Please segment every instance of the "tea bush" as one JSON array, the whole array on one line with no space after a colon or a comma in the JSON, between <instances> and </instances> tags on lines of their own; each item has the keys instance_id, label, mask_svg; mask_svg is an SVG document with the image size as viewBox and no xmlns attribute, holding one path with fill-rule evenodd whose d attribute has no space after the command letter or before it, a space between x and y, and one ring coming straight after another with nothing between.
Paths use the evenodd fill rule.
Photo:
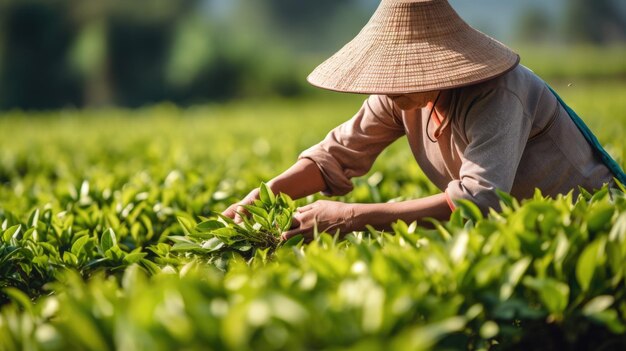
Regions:
<instances>
[{"instance_id":1,"label":"tea bush","mask_svg":"<svg viewBox=\"0 0 626 351\"><path fill-rule=\"evenodd\" d=\"M294 202L284 195L273 194L261 185L262 198L247 209L252 215L240 226L218 214L228 205L293 162L297 153L323 137L327 130L356 111L358 98L320 100L245 103L180 110L168 105L134 111L117 110L73 111L35 115L13 112L0 118L0 349L12 350L119 349L311 350L550 349L624 349L626 345L626 196L619 190L605 188L573 198L571 194L551 199L538 194L520 203L502 193L503 211L484 217L471 203L463 203L447 222L434 222L431 229L397 221L390 232L369 231L352 233L342 239L331 233L320 233L307 245L297 237L284 243L277 238L289 225L295 207L322 197L317 195ZM385 151L369 174L355 181L355 190L340 200L366 202L403 200L437 192L413 162L404 140ZM584 116L594 112L589 123L614 156L623 161L623 137L626 103L614 97L624 92L610 85L594 87L589 94L563 88L565 97L582 97L572 105Z\"/></svg>"}]
</instances>

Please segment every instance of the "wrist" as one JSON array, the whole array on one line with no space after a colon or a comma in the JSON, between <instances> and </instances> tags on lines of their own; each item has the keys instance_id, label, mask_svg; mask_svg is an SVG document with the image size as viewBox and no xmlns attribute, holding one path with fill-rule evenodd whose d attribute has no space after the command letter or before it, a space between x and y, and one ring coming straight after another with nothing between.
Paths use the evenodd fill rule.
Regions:
<instances>
[{"instance_id":1,"label":"wrist","mask_svg":"<svg viewBox=\"0 0 626 351\"><path fill-rule=\"evenodd\" d=\"M385 230L390 228L390 223L398 218L390 217L389 212L390 208L394 204L368 203L356 203L351 210L351 226L353 231L362 231L366 230L366 226L370 225L378 230Z\"/></svg>"},{"instance_id":2,"label":"wrist","mask_svg":"<svg viewBox=\"0 0 626 351\"><path fill-rule=\"evenodd\" d=\"M364 218L363 204L354 203L347 204L345 223L346 223L346 232L357 231L361 231L365 229L366 224Z\"/></svg>"},{"instance_id":3,"label":"wrist","mask_svg":"<svg viewBox=\"0 0 626 351\"><path fill-rule=\"evenodd\" d=\"M266 183L267 187L275 194L280 194L278 193L284 192L282 188L281 190L280 178L279 180L278 177L272 179Z\"/></svg>"}]
</instances>

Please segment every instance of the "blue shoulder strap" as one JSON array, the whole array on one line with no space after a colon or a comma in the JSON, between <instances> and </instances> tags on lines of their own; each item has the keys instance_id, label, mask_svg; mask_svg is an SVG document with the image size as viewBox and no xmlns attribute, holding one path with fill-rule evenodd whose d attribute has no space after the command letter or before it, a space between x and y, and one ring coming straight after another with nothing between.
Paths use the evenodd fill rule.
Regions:
<instances>
[{"instance_id":1,"label":"blue shoulder strap","mask_svg":"<svg viewBox=\"0 0 626 351\"><path fill-rule=\"evenodd\" d=\"M588 142L600 157L603 162L614 175L617 180L624 185L626 185L626 175L618 164L601 145L598 140L581 118L570 108L550 86L546 84L550 90L555 96L560 104L564 107L570 117Z\"/></svg>"}]
</instances>

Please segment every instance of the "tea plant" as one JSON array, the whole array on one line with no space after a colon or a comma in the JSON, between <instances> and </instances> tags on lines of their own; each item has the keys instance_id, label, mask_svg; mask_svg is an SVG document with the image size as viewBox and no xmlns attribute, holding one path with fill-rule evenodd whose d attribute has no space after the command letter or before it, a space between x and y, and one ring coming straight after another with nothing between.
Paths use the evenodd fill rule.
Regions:
<instances>
[{"instance_id":1,"label":"tea plant","mask_svg":"<svg viewBox=\"0 0 626 351\"><path fill-rule=\"evenodd\" d=\"M259 250L263 253L263 258L274 252L281 244L280 235L291 227L292 217L295 207L293 200L285 194L275 195L265 184L261 184L259 190L260 198L250 205L243 206L246 212L240 214L242 222L238 224L232 219L216 213L213 219L204 217L202 222L195 224L189 218L178 217L180 224L186 236L170 236L169 239L176 243L172 246L171 251L184 251L207 255L211 257L210 261L223 257L225 253L234 252L240 254L249 259Z\"/></svg>"},{"instance_id":2,"label":"tea plant","mask_svg":"<svg viewBox=\"0 0 626 351\"><path fill-rule=\"evenodd\" d=\"M14 112L0 119L0 350L101 350L116 349L315 350L546 349L626 349L626 199L621 192L607 188L549 199L539 194L521 203L502 193L502 211L485 217L470 203L462 203L447 222L433 222L432 230L398 221L390 232L369 231L352 233L342 238L321 233L310 243L278 240L289 226L296 203L261 186L261 199L249 206L241 224L218 214L252 188L294 162L299 151L320 140L329 129L353 113L357 103L327 100L214 106L183 110L168 106L138 110L70 111L41 115ZM404 140L386 150L368 175L355 180L355 190L340 201L385 202L430 195L437 191L414 163ZM619 159L623 159L624 88L613 85L590 91L564 86L564 97L573 96L572 105L584 116L593 112L597 119L589 121L603 143ZM296 202L300 205L319 199L318 195Z\"/></svg>"},{"instance_id":3,"label":"tea plant","mask_svg":"<svg viewBox=\"0 0 626 351\"><path fill-rule=\"evenodd\" d=\"M29 347L48 350L130 348L134 349L209 348L228 350L261 349L329 349L340 347L359 349L407 349L424 350L434 348L472 349L619 348L626 345L626 305L624 267L626 252L626 196L604 189L588 198L581 196L574 204L571 195L551 200L538 196L521 204L509 198L503 198L504 211L485 217L470 203L462 204L448 223L436 223L435 230L397 222L392 233L369 232L349 234L344 241L322 233L311 244L296 243L276 248L273 260L263 260L256 254L251 262L240 254L233 254L225 271L205 262L203 253L181 266L169 266L150 277L147 270L138 264L128 266L121 277L97 273L86 282L70 270L60 274L50 287L55 293L32 303L26 294L14 288L5 291L14 301L0 313L0 344L7 349Z\"/></svg>"}]
</instances>

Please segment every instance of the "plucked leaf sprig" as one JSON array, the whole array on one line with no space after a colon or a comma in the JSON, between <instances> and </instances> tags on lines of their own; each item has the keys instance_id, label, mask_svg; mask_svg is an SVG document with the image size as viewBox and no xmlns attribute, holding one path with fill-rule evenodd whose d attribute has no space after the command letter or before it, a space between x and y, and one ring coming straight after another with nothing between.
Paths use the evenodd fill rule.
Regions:
<instances>
[{"instance_id":1,"label":"plucked leaf sprig","mask_svg":"<svg viewBox=\"0 0 626 351\"><path fill-rule=\"evenodd\" d=\"M295 209L295 202L286 194L274 194L266 184L262 183L259 189L259 198L250 205L243 206L246 213L239 213L242 219L242 223L237 223L232 219L217 213L211 218L201 217L202 221L196 224L189 219L180 217L179 222L186 236L169 236L176 243L171 250L175 251L190 251L201 254L207 254L211 256L221 256L224 252L233 251L238 252L245 257L252 257L258 249L272 252L282 244L280 235L291 227L293 213Z\"/></svg>"}]
</instances>

